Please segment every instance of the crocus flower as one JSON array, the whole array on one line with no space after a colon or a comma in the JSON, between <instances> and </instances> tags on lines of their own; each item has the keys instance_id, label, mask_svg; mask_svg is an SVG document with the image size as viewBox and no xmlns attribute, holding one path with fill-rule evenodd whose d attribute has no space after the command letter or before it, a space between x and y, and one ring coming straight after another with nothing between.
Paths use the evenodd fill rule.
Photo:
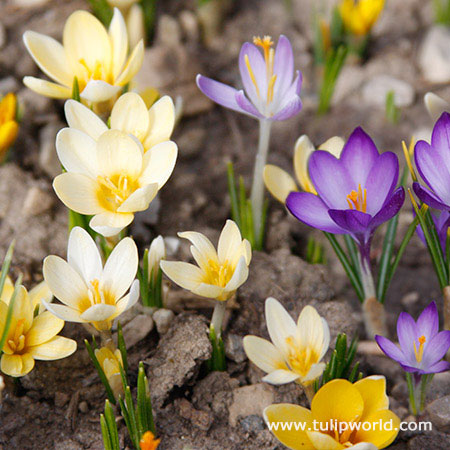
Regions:
<instances>
[{"instance_id":1,"label":"crocus flower","mask_svg":"<svg viewBox=\"0 0 450 450\"><path fill-rule=\"evenodd\" d=\"M121 96L115 103L112 109L108 127L91 109L74 100L68 100L65 104L65 113L67 122L70 128L80 130L96 141L109 128L121 131L137 138L141 143L145 152L157 144L170 140L175 122L175 111L173 101L168 95L156 101L149 110L141 96L131 91Z\"/></svg>"},{"instance_id":2,"label":"crocus flower","mask_svg":"<svg viewBox=\"0 0 450 450\"><path fill-rule=\"evenodd\" d=\"M308 171L308 162L311 154L316 150L307 135L303 135L295 142L293 163L295 176L302 190L306 192L317 193L312 184ZM274 165L266 165L263 174L266 187L273 196L279 201L284 204L290 192L299 191L296 181L284 170ZM334 156L339 157L344 145L342 138L336 136L331 138L322 144L318 149L330 152Z\"/></svg>"},{"instance_id":3,"label":"crocus flower","mask_svg":"<svg viewBox=\"0 0 450 450\"><path fill-rule=\"evenodd\" d=\"M416 373L421 375L426 374L442 372L450 369L450 363L442 360L447 351L450 347L450 331L443 331L439 332L439 318L437 308L435 302L431 302L423 311L416 322L408 313L402 312L399 316L397 323L397 332L400 348L383 336L376 336L375 338L382 351L389 357L399 363L406 372Z\"/></svg>"},{"instance_id":4,"label":"crocus flower","mask_svg":"<svg viewBox=\"0 0 450 450\"><path fill-rule=\"evenodd\" d=\"M159 236L153 240L149 248L148 255L148 279L153 281L154 284L157 280L158 274L160 266L160 262L166 258L166 252L164 240L162 236Z\"/></svg>"},{"instance_id":5,"label":"crocus flower","mask_svg":"<svg viewBox=\"0 0 450 450\"><path fill-rule=\"evenodd\" d=\"M303 308L296 324L284 307L275 298L267 298L265 305L265 312L267 328L272 342L255 336L245 336L243 341L244 349L249 359L262 370L268 373L262 380L272 384L283 384L295 381L303 385L309 385L322 374L326 364L321 361L329 347L330 335L328 324L317 312L315 308L309 305Z\"/></svg>"},{"instance_id":6,"label":"crocus flower","mask_svg":"<svg viewBox=\"0 0 450 450\"><path fill-rule=\"evenodd\" d=\"M17 101L16 97L13 93L9 93L3 97L0 102L0 162L4 161L8 150L13 144L17 136L19 128L16 118L17 112Z\"/></svg>"},{"instance_id":7,"label":"crocus flower","mask_svg":"<svg viewBox=\"0 0 450 450\"><path fill-rule=\"evenodd\" d=\"M136 303L139 296L139 281L135 279L138 266L138 254L136 245L131 238L124 238L116 245L103 267L100 253L94 241L86 231L79 227L73 227L69 237L67 262L60 257L52 255L45 258L43 266L44 278L53 294L62 304L49 303L44 302L46 308L58 317L69 322L92 323L98 331L110 330L113 320ZM130 287L129 293L125 294Z\"/></svg>"},{"instance_id":8,"label":"crocus flower","mask_svg":"<svg viewBox=\"0 0 450 450\"><path fill-rule=\"evenodd\" d=\"M224 301L228 300L247 279L248 275L248 268L251 258L251 247L247 239L242 240L238 226L231 220L227 220L219 239L217 251L207 237L200 233L191 231L178 233L179 237L187 239L192 243L191 252L198 266L186 262L161 261L160 265L162 270L170 279L183 288L203 297Z\"/></svg>"},{"instance_id":9,"label":"crocus flower","mask_svg":"<svg viewBox=\"0 0 450 450\"><path fill-rule=\"evenodd\" d=\"M12 317L6 340L2 349L1 364L1 372L14 377L20 377L26 375L34 368L35 360L55 360L65 358L76 351L76 341L58 335L64 326L64 321L56 317L49 311L45 311L35 316L32 302L25 288L21 285L15 300L12 311ZM9 298L2 296L0 303L0 335L3 335L8 310Z\"/></svg>"},{"instance_id":10,"label":"crocus flower","mask_svg":"<svg viewBox=\"0 0 450 450\"><path fill-rule=\"evenodd\" d=\"M95 355L100 365L104 372L110 386L113 391L116 398L123 394L123 387L122 378L120 372L120 366L122 366L122 361L121 352L117 349L113 352L110 348L106 347L102 347L99 349L95 349Z\"/></svg>"},{"instance_id":11,"label":"crocus flower","mask_svg":"<svg viewBox=\"0 0 450 450\"><path fill-rule=\"evenodd\" d=\"M31 89L40 94L55 98L71 98L74 78L77 77L81 99L89 104L103 102L116 98L126 85L130 82L140 69L143 61L144 50L143 41L139 42L128 57L128 40L126 26L122 15L118 9L114 9L114 14L108 31L98 19L88 12L79 10L71 14L64 26L62 45L51 37L32 31L26 31L23 37L26 48L36 63L45 74L56 82L48 81L28 76L24 78L24 84Z\"/></svg>"},{"instance_id":12,"label":"crocus flower","mask_svg":"<svg viewBox=\"0 0 450 450\"><path fill-rule=\"evenodd\" d=\"M353 34L360 36L367 35L370 31L377 20L384 7L385 0L342 0L339 7L339 10L346 29Z\"/></svg>"},{"instance_id":13,"label":"crocus flower","mask_svg":"<svg viewBox=\"0 0 450 450\"><path fill-rule=\"evenodd\" d=\"M310 410L298 405L288 404L276 404L268 406L264 411L264 419L277 439L290 449L297 450L341 450L350 448L354 450L374 450L386 448L393 442L397 435L400 423L400 419L394 413L389 410L389 400L386 394L386 379L382 376L369 376L353 384L343 379L335 379L326 384L317 392L312 401ZM304 424L303 428L293 426L289 429L280 426L288 423L295 424ZM370 427L362 423L371 423Z\"/></svg>"},{"instance_id":14,"label":"crocus flower","mask_svg":"<svg viewBox=\"0 0 450 450\"><path fill-rule=\"evenodd\" d=\"M139 443L140 447L141 450L156 450L159 445L160 441L160 439L156 439L152 432L150 431L146 431L143 435Z\"/></svg>"},{"instance_id":15,"label":"crocus flower","mask_svg":"<svg viewBox=\"0 0 450 450\"><path fill-rule=\"evenodd\" d=\"M325 151L314 151L309 160L309 175L318 195L307 192L291 192L286 201L286 206L295 217L306 224L324 231L337 234L350 234L359 244L362 256L367 260L372 236L377 227L397 214L404 201L405 193L402 187L396 189L399 167L397 156L391 152L379 153L373 141L361 128L357 128L352 134L345 145L339 159Z\"/></svg>"},{"instance_id":16,"label":"crocus flower","mask_svg":"<svg viewBox=\"0 0 450 450\"><path fill-rule=\"evenodd\" d=\"M422 140L416 143L414 155L417 170L427 186L423 186L418 182L413 183L413 187L414 191L421 201L433 208L440 210L450 210L450 146L448 138L450 131L450 113L444 112L434 126L431 139L431 144Z\"/></svg>"},{"instance_id":17,"label":"crocus flower","mask_svg":"<svg viewBox=\"0 0 450 450\"><path fill-rule=\"evenodd\" d=\"M90 227L104 236L114 236L133 221L135 212L146 210L158 191L166 182L173 170L177 155L177 145L171 141L163 142L152 147L145 154L141 144L133 137L121 131L109 130L103 133L96 141L86 134L76 129L66 128L57 133L56 146L59 159L67 172L55 177L53 184L56 194L67 207L81 214L94 215L90 222Z\"/></svg>"},{"instance_id":18,"label":"crocus flower","mask_svg":"<svg viewBox=\"0 0 450 450\"><path fill-rule=\"evenodd\" d=\"M121 12L126 22L127 30L130 47L134 47L141 39L145 41L145 34L144 13L140 0L108 0L108 4L112 7L117 7Z\"/></svg>"},{"instance_id":19,"label":"crocus flower","mask_svg":"<svg viewBox=\"0 0 450 450\"><path fill-rule=\"evenodd\" d=\"M201 75L197 75L197 84L200 90L213 101L227 108L261 119L267 119L275 121L284 121L297 114L301 109L300 93L302 80L301 74L298 70L294 80L294 61L292 48L290 42L285 36L281 35L278 42L276 50L272 49L273 42L270 36L253 38L253 43L245 42L241 49L239 59L239 67L244 90L239 90ZM263 54L257 48L262 48Z\"/></svg>"}]
</instances>

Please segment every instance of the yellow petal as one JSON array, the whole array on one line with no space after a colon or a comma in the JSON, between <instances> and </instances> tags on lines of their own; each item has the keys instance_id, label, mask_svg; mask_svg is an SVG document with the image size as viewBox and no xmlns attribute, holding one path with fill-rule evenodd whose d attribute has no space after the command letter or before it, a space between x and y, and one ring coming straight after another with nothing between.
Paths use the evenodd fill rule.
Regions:
<instances>
[{"instance_id":1,"label":"yellow petal","mask_svg":"<svg viewBox=\"0 0 450 450\"><path fill-rule=\"evenodd\" d=\"M341 450L346 448L330 436L324 433L319 432L315 431L307 431L307 435L313 445L315 450Z\"/></svg>"},{"instance_id":2,"label":"yellow petal","mask_svg":"<svg viewBox=\"0 0 450 450\"><path fill-rule=\"evenodd\" d=\"M301 187L304 191L312 193L317 195L317 193L310 179L308 169L308 163L310 155L316 150L307 135L302 135L296 142L294 148L294 168L297 179Z\"/></svg>"},{"instance_id":3,"label":"yellow petal","mask_svg":"<svg viewBox=\"0 0 450 450\"><path fill-rule=\"evenodd\" d=\"M154 184L150 184L136 190L117 208L117 212L122 213L132 213L147 210L151 202L155 197L158 191L158 186L155 182Z\"/></svg>"},{"instance_id":4,"label":"yellow petal","mask_svg":"<svg viewBox=\"0 0 450 450\"><path fill-rule=\"evenodd\" d=\"M85 87L80 93L80 98L89 102L96 103L105 102L113 99L117 97L122 89L121 86L117 86L105 81L101 80L89 80Z\"/></svg>"},{"instance_id":5,"label":"yellow petal","mask_svg":"<svg viewBox=\"0 0 450 450\"><path fill-rule=\"evenodd\" d=\"M125 67L118 79L116 80L116 84L123 86L129 83L134 77L138 73L142 66L144 54L144 45L142 39L136 46L131 54Z\"/></svg>"},{"instance_id":6,"label":"yellow petal","mask_svg":"<svg viewBox=\"0 0 450 450\"><path fill-rule=\"evenodd\" d=\"M16 119L16 114L17 100L16 95L10 92L3 97L0 102L0 116L3 120L5 122Z\"/></svg>"},{"instance_id":7,"label":"yellow petal","mask_svg":"<svg viewBox=\"0 0 450 450\"><path fill-rule=\"evenodd\" d=\"M33 312L37 305L41 305L42 300L45 300L47 302L52 302L53 295L45 281L42 281L29 291L29 296L31 300L33 308Z\"/></svg>"},{"instance_id":8,"label":"yellow petal","mask_svg":"<svg viewBox=\"0 0 450 450\"><path fill-rule=\"evenodd\" d=\"M224 292L224 288L220 286L213 285L205 283L202 283L192 289L192 292L202 297L220 300L227 300L228 296L222 299L222 295Z\"/></svg>"},{"instance_id":9,"label":"yellow petal","mask_svg":"<svg viewBox=\"0 0 450 450\"><path fill-rule=\"evenodd\" d=\"M327 383L317 392L312 401L311 409L314 419L322 423L326 423L331 420L341 422L353 422L358 420L363 413L364 405L362 397L359 392L349 381L341 379L336 379Z\"/></svg>"},{"instance_id":10,"label":"yellow petal","mask_svg":"<svg viewBox=\"0 0 450 450\"><path fill-rule=\"evenodd\" d=\"M16 297L14 303L13 309L11 326L10 331L14 329L16 324L18 320L23 320L23 330L24 334L27 333L31 326L33 321L33 311L32 304L27 291L23 286L20 286Z\"/></svg>"},{"instance_id":11,"label":"yellow petal","mask_svg":"<svg viewBox=\"0 0 450 450\"><path fill-rule=\"evenodd\" d=\"M387 410L378 411L371 415L364 418L364 422L373 424L368 431L364 431L362 428L355 433L354 442L371 442L377 449L382 449L389 446L395 439L398 433L400 424L400 419L392 411L385 409ZM383 427L380 426L380 420L383 425ZM370 428L367 424L366 428Z\"/></svg>"},{"instance_id":12,"label":"yellow petal","mask_svg":"<svg viewBox=\"0 0 450 450\"><path fill-rule=\"evenodd\" d=\"M69 356L75 352L77 345L74 340L59 336L55 336L55 337L48 341L40 345L31 347L29 349L30 354L37 360L55 360L64 358Z\"/></svg>"},{"instance_id":13,"label":"yellow petal","mask_svg":"<svg viewBox=\"0 0 450 450\"><path fill-rule=\"evenodd\" d=\"M305 426L305 428L312 427L312 415L309 410L300 406L289 404L276 404L266 407L263 414L265 420L268 425L271 424L278 423L278 430L272 429L272 433L276 436L279 441L289 448L295 450L315 450L305 431L299 430L295 430L293 426L291 430L282 430L281 425L284 421L286 423L294 422Z\"/></svg>"},{"instance_id":14,"label":"yellow petal","mask_svg":"<svg viewBox=\"0 0 450 450\"><path fill-rule=\"evenodd\" d=\"M294 180L287 172L280 168L274 165L265 165L263 173L264 182L266 187L273 196L280 202L284 204L289 193L292 192L298 191L297 185Z\"/></svg>"},{"instance_id":15,"label":"yellow petal","mask_svg":"<svg viewBox=\"0 0 450 450\"><path fill-rule=\"evenodd\" d=\"M6 319L8 309L8 305L5 302L1 301L0 302L0 337L3 335ZM2 348L0 348L0 351L2 351Z\"/></svg>"},{"instance_id":16,"label":"yellow petal","mask_svg":"<svg viewBox=\"0 0 450 450\"><path fill-rule=\"evenodd\" d=\"M371 415L378 411L388 409L389 405L389 399L386 393L386 380L384 376L375 375L364 378L354 383L354 387L356 387L364 400L364 413L360 420L364 421L366 417Z\"/></svg>"},{"instance_id":17,"label":"yellow petal","mask_svg":"<svg viewBox=\"0 0 450 450\"><path fill-rule=\"evenodd\" d=\"M244 256L241 256L235 268L234 267L234 272L231 278L225 286L224 289L227 292L233 293L235 291L248 279L249 270Z\"/></svg>"},{"instance_id":18,"label":"yellow petal","mask_svg":"<svg viewBox=\"0 0 450 450\"><path fill-rule=\"evenodd\" d=\"M12 295L14 291L14 285L11 280L11 279L8 275L5 280L5 284L4 285L3 290L1 293L1 301L2 301L8 305Z\"/></svg>"},{"instance_id":19,"label":"yellow petal","mask_svg":"<svg viewBox=\"0 0 450 450\"><path fill-rule=\"evenodd\" d=\"M322 319L315 308L307 304L302 310L297 321L297 332L296 334L300 348L311 348L318 357L323 354L324 338L324 329ZM312 362L318 362L318 359Z\"/></svg>"},{"instance_id":20,"label":"yellow petal","mask_svg":"<svg viewBox=\"0 0 450 450\"><path fill-rule=\"evenodd\" d=\"M46 311L34 318L33 323L30 329L26 335L26 346L34 346L39 345L50 340L60 332L64 326L64 321L58 318L48 311Z\"/></svg>"},{"instance_id":21,"label":"yellow petal","mask_svg":"<svg viewBox=\"0 0 450 450\"><path fill-rule=\"evenodd\" d=\"M144 142L144 148L147 150L157 144L169 140L173 131L175 120L175 108L172 99L168 96L164 96L155 103L152 106L149 111L149 126L147 135Z\"/></svg>"},{"instance_id":22,"label":"yellow petal","mask_svg":"<svg viewBox=\"0 0 450 450\"><path fill-rule=\"evenodd\" d=\"M0 126L0 152L4 152L10 148L16 139L19 129L18 123L13 120L7 122Z\"/></svg>"},{"instance_id":23,"label":"yellow petal","mask_svg":"<svg viewBox=\"0 0 450 450\"><path fill-rule=\"evenodd\" d=\"M339 158L345 144L345 142L342 138L338 136L334 136L329 139L322 144L320 145L318 149L321 150L327 151L333 155L337 158Z\"/></svg>"},{"instance_id":24,"label":"yellow petal","mask_svg":"<svg viewBox=\"0 0 450 450\"><path fill-rule=\"evenodd\" d=\"M145 30L144 15L142 5L134 3L136 4L132 5L127 15L127 26L129 42L130 47L132 48L140 42L138 41L145 40Z\"/></svg>"},{"instance_id":25,"label":"yellow petal","mask_svg":"<svg viewBox=\"0 0 450 450\"><path fill-rule=\"evenodd\" d=\"M3 354L1 360L1 371L9 376L18 377L24 376L32 370L34 366L34 358L28 353L21 355L17 355L15 354L11 355Z\"/></svg>"},{"instance_id":26,"label":"yellow petal","mask_svg":"<svg viewBox=\"0 0 450 450\"><path fill-rule=\"evenodd\" d=\"M67 87L54 83L45 80L39 79L31 76L27 76L23 78L23 82L28 88L41 95L52 98L62 99L66 99L72 97L72 91Z\"/></svg>"},{"instance_id":27,"label":"yellow petal","mask_svg":"<svg viewBox=\"0 0 450 450\"><path fill-rule=\"evenodd\" d=\"M219 263L217 253L212 243L206 236L201 233L192 231L187 231L185 232L179 232L178 235L180 238L187 239L192 243L197 252L193 252L193 255L197 263L201 267L207 268L210 264L210 261L217 264ZM191 246L191 252L193 249Z\"/></svg>"},{"instance_id":28,"label":"yellow petal","mask_svg":"<svg viewBox=\"0 0 450 450\"><path fill-rule=\"evenodd\" d=\"M109 129L104 122L89 108L77 101L71 99L66 101L64 107L66 119L69 127L77 129L85 133L93 139L97 141L101 134L102 134Z\"/></svg>"}]
</instances>

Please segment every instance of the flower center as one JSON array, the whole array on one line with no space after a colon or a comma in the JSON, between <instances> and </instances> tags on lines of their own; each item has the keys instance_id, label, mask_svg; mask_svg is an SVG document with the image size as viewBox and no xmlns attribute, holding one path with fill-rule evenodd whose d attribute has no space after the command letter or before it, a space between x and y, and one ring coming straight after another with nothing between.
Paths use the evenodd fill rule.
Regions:
<instances>
[{"instance_id":1,"label":"flower center","mask_svg":"<svg viewBox=\"0 0 450 450\"><path fill-rule=\"evenodd\" d=\"M208 260L208 268L204 277L203 280L205 283L222 287L225 287L230 280L233 274L233 270L227 260L223 264L219 264L213 260Z\"/></svg>"},{"instance_id":2,"label":"flower center","mask_svg":"<svg viewBox=\"0 0 450 450\"><path fill-rule=\"evenodd\" d=\"M347 196L347 202L350 209L360 211L366 214L367 204L367 189L362 190L360 183L358 186L358 191L352 190Z\"/></svg>"},{"instance_id":3,"label":"flower center","mask_svg":"<svg viewBox=\"0 0 450 450\"><path fill-rule=\"evenodd\" d=\"M138 188L137 182L133 180L126 175L116 175L111 177L103 176L98 176L97 180L100 186L98 196L103 205L108 209L115 212L119 206Z\"/></svg>"},{"instance_id":4,"label":"flower center","mask_svg":"<svg viewBox=\"0 0 450 450\"><path fill-rule=\"evenodd\" d=\"M112 80L110 75L105 69L104 64L100 61L97 60L93 66L93 67L89 66L85 59L81 58L79 62L85 69L87 73L86 79L86 83L91 80L103 80L111 84L113 80Z\"/></svg>"},{"instance_id":5,"label":"flower center","mask_svg":"<svg viewBox=\"0 0 450 450\"><path fill-rule=\"evenodd\" d=\"M302 376L306 376L310 370L311 366L317 362L319 358L319 356L316 352L311 346L307 346L303 348L301 348L297 345L293 336L286 337L286 342L288 346L288 363L292 370L296 373Z\"/></svg>"},{"instance_id":6,"label":"flower center","mask_svg":"<svg viewBox=\"0 0 450 450\"><path fill-rule=\"evenodd\" d=\"M426 339L424 335L423 335L418 338L419 344L419 348L418 350L416 344L415 340L413 344L414 346L414 352L416 359L417 362L420 363L422 361L424 348L424 344L426 343Z\"/></svg>"},{"instance_id":7,"label":"flower center","mask_svg":"<svg viewBox=\"0 0 450 450\"><path fill-rule=\"evenodd\" d=\"M25 336L23 333L25 319L20 319L17 323L12 337L13 338L8 340L8 344L11 349L13 353L17 354L23 351L25 347Z\"/></svg>"}]
</instances>

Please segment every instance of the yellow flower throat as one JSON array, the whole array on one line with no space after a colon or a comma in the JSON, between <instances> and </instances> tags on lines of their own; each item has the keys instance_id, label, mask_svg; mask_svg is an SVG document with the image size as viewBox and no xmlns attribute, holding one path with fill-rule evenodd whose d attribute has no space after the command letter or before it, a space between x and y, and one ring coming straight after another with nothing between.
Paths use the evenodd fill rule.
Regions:
<instances>
[{"instance_id":1,"label":"yellow flower throat","mask_svg":"<svg viewBox=\"0 0 450 450\"><path fill-rule=\"evenodd\" d=\"M98 197L101 203L108 209L115 212L119 206L139 187L136 181L125 175L116 175L111 177L103 176L98 176L97 180L100 186L98 193Z\"/></svg>"},{"instance_id":2,"label":"yellow flower throat","mask_svg":"<svg viewBox=\"0 0 450 450\"><path fill-rule=\"evenodd\" d=\"M232 277L233 273L232 267L231 267L227 260L222 265L213 260L208 260L208 267L205 271L205 275L202 282L209 284L222 287L225 287Z\"/></svg>"},{"instance_id":3,"label":"yellow flower throat","mask_svg":"<svg viewBox=\"0 0 450 450\"><path fill-rule=\"evenodd\" d=\"M288 346L289 357L288 355L288 361L289 365L294 372L302 376L306 376L308 373L312 365L318 362L319 356L315 350L311 346L307 346L303 348L299 348L294 339L292 335L285 339Z\"/></svg>"},{"instance_id":4,"label":"yellow flower throat","mask_svg":"<svg viewBox=\"0 0 450 450\"><path fill-rule=\"evenodd\" d=\"M419 349L417 349L416 343L414 340L414 352L416 359L417 362L420 363L422 361L424 349L424 344L426 343L426 339L424 335L423 335L418 338L419 344Z\"/></svg>"},{"instance_id":5,"label":"yellow flower throat","mask_svg":"<svg viewBox=\"0 0 450 450\"><path fill-rule=\"evenodd\" d=\"M20 319L17 323L11 340L10 338L7 342L10 348L14 354L20 354L20 353L25 347L25 337L23 333L25 319Z\"/></svg>"},{"instance_id":6,"label":"yellow flower throat","mask_svg":"<svg viewBox=\"0 0 450 450\"><path fill-rule=\"evenodd\" d=\"M93 67L89 66L85 59L81 58L79 61L81 65L86 69L86 74L84 84L85 86L89 80L101 80L105 81L110 84L113 84L113 80L111 75L107 69L102 62L97 60L93 66ZM83 82L83 80L80 81ZM81 85L80 88L81 90Z\"/></svg>"},{"instance_id":7,"label":"yellow flower throat","mask_svg":"<svg viewBox=\"0 0 450 450\"><path fill-rule=\"evenodd\" d=\"M355 210L366 213L367 205L367 194L366 189L362 190L360 183L357 190L359 191L352 190L350 194L347 195L347 202L350 209Z\"/></svg>"}]
</instances>

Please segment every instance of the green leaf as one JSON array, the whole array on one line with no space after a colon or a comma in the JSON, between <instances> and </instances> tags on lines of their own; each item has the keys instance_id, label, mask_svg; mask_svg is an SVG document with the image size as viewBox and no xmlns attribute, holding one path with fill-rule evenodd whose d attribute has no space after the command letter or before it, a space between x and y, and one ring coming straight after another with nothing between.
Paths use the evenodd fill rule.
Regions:
<instances>
[{"instance_id":1,"label":"green leaf","mask_svg":"<svg viewBox=\"0 0 450 450\"><path fill-rule=\"evenodd\" d=\"M156 17L157 0L141 0L141 5L143 9L144 17L144 23L147 40L149 43L152 40L154 33Z\"/></svg>"},{"instance_id":2,"label":"green leaf","mask_svg":"<svg viewBox=\"0 0 450 450\"><path fill-rule=\"evenodd\" d=\"M155 429L152 409L147 377L146 377L143 363L142 360L139 364L138 380L137 387L137 413L138 421L140 429L140 439L146 431L150 431L155 435Z\"/></svg>"},{"instance_id":3,"label":"green leaf","mask_svg":"<svg viewBox=\"0 0 450 450\"><path fill-rule=\"evenodd\" d=\"M400 118L400 111L398 107L396 106L395 101L395 93L392 89L386 94L385 107L385 112L386 118L389 122L393 124L397 124Z\"/></svg>"},{"instance_id":4,"label":"green leaf","mask_svg":"<svg viewBox=\"0 0 450 450\"><path fill-rule=\"evenodd\" d=\"M110 6L107 0L88 0L91 6L93 12L96 17L102 22L105 27L109 27L111 21L113 16L113 10Z\"/></svg>"},{"instance_id":5,"label":"green leaf","mask_svg":"<svg viewBox=\"0 0 450 450\"><path fill-rule=\"evenodd\" d=\"M112 450L120 450L120 446L119 442L117 424L115 418L114 412L109 401L107 399L105 402L105 419L109 434L111 445Z\"/></svg>"},{"instance_id":6,"label":"green leaf","mask_svg":"<svg viewBox=\"0 0 450 450\"><path fill-rule=\"evenodd\" d=\"M73 80L72 93L72 99L76 101L81 102L80 96L80 92L78 78L75 76Z\"/></svg>"},{"instance_id":7,"label":"green leaf","mask_svg":"<svg viewBox=\"0 0 450 450\"><path fill-rule=\"evenodd\" d=\"M103 440L104 448L106 450L113 450L110 433L104 416L102 413L100 416L100 420L102 436Z\"/></svg>"}]
</instances>

